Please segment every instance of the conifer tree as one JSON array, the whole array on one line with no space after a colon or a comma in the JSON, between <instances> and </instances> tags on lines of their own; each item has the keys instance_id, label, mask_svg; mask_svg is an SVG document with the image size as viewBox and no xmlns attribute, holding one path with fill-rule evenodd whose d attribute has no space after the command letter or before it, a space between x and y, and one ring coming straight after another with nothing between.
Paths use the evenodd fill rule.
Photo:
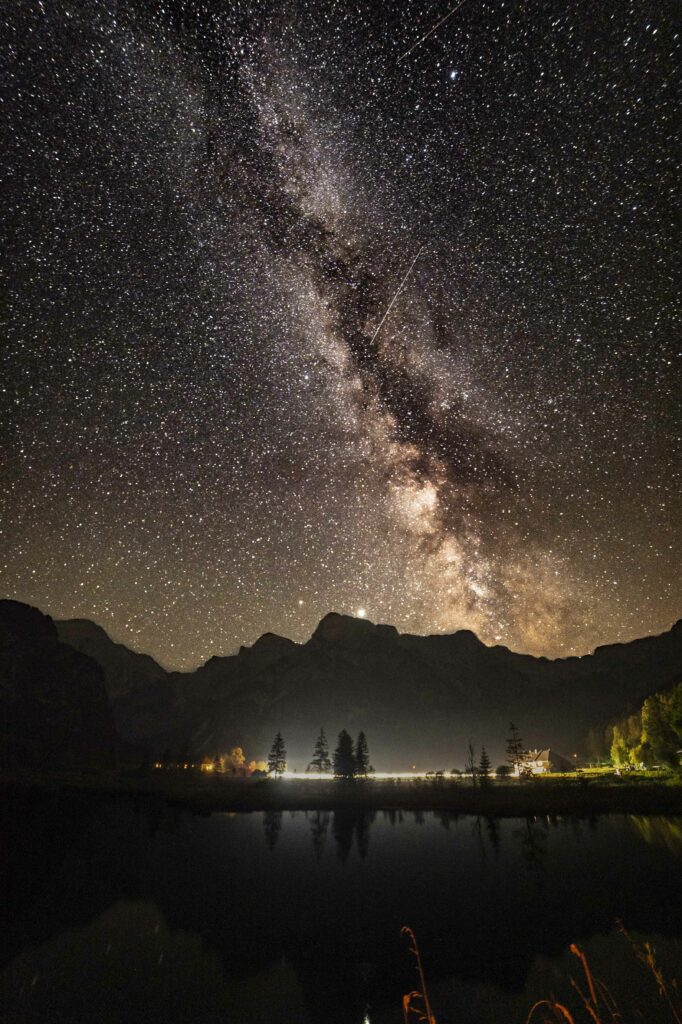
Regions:
<instances>
[{"instance_id":1,"label":"conifer tree","mask_svg":"<svg viewBox=\"0 0 682 1024\"><path fill-rule=\"evenodd\" d=\"M355 772L359 777L366 778L370 769L369 755L367 741L364 733L362 730L358 736L355 748Z\"/></svg>"},{"instance_id":2,"label":"conifer tree","mask_svg":"<svg viewBox=\"0 0 682 1024\"><path fill-rule=\"evenodd\" d=\"M524 746L518 730L514 723L510 723L509 728L509 734L506 747L507 756L507 760L514 772L520 772L520 768L523 761L524 753Z\"/></svg>"},{"instance_id":3,"label":"conifer tree","mask_svg":"<svg viewBox=\"0 0 682 1024\"><path fill-rule=\"evenodd\" d=\"M337 747L334 752L333 759L333 772L336 777L348 780L354 778L356 769L352 739L348 732L344 729L339 733Z\"/></svg>"},{"instance_id":4,"label":"conifer tree","mask_svg":"<svg viewBox=\"0 0 682 1024\"><path fill-rule=\"evenodd\" d=\"M478 775L482 786L486 785L490 783L490 775L491 763L484 746L482 745L478 768Z\"/></svg>"},{"instance_id":5,"label":"conifer tree","mask_svg":"<svg viewBox=\"0 0 682 1024\"><path fill-rule=\"evenodd\" d=\"M268 773L280 776L286 769L286 751L281 732L278 731L273 742L270 753L268 757Z\"/></svg>"},{"instance_id":6,"label":"conifer tree","mask_svg":"<svg viewBox=\"0 0 682 1024\"><path fill-rule=\"evenodd\" d=\"M322 728L315 745L313 756L307 770L312 770L321 773L330 772L332 767L331 761L329 755L328 743L325 734L324 729Z\"/></svg>"}]
</instances>

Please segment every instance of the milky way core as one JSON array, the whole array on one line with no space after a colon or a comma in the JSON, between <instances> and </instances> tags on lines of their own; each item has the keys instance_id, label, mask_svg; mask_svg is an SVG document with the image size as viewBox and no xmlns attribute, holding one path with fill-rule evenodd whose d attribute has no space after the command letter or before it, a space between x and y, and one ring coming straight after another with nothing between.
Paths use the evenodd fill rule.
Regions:
<instances>
[{"instance_id":1,"label":"milky way core","mask_svg":"<svg viewBox=\"0 0 682 1024\"><path fill-rule=\"evenodd\" d=\"M666 629L680 613L679 314L674 188L678 169L674 131L681 49L673 3L608 5L466 0L448 18L449 4L300 2L18 0L2 14L3 236L2 463L0 583L3 595L35 604L57 617L92 617L121 642L185 669L271 630L302 641L328 610L359 614L415 633L472 629L486 642L556 657Z\"/></svg>"}]
</instances>

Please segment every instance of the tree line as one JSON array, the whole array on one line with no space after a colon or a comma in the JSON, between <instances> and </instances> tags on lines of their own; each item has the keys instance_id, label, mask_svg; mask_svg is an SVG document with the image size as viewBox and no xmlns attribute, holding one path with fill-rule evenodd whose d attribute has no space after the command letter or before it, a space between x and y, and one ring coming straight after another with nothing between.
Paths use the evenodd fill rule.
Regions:
<instances>
[{"instance_id":1,"label":"tree line","mask_svg":"<svg viewBox=\"0 0 682 1024\"><path fill-rule=\"evenodd\" d=\"M611 761L617 767L651 767L658 764L677 768L680 764L682 749L682 682L678 682L671 690L648 697L637 712L616 722L609 727Z\"/></svg>"},{"instance_id":2,"label":"tree line","mask_svg":"<svg viewBox=\"0 0 682 1024\"><path fill-rule=\"evenodd\" d=\"M330 757L329 745L322 727L313 751L313 755L306 770L330 775L342 779L366 778L374 770L370 762L367 740L364 732L360 731L354 745L351 735L344 729L339 733L336 747ZM280 777L286 770L286 749L282 734L278 731L273 742L267 762L268 773Z\"/></svg>"},{"instance_id":3,"label":"tree line","mask_svg":"<svg viewBox=\"0 0 682 1024\"><path fill-rule=\"evenodd\" d=\"M524 767L525 753L524 745L518 729L513 722L509 724L509 733L506 743L507 763L499 765L495 771L495 775L500 779L506 779L512 774L516 774L522 777L527 773ZM488 785L492 780L492 764L486 750L485 745L481 747L480 755L477 760L474 745L469 740L465 762L465 773L471 776L474 785Z\"/></svg>"},{"instance_id":4,"label":"tree line","mask_svg":"<svg viewBox=\"0 0 682 1024\"><path fill-rule=\"evenodd\" d=\"M374 771L370 761L367 740L363 730L359 733L355 744L345 728L339 733L336 747L331 756L324 728L322 728L315 744L312 757L306 769L321 774L329 774L342 779L365 778ZM512 773L524 775L524 749L523 742L516 726L510 723L506 746L507 764L500 765L495 772L498 778L506 778ZM471 776L474 784L487 785L492 779L492 765L486 749L482 747L478 761L473 745L469 741L465 766L465 772ZM286 748L282 734L278 731L274 739L267 762L268 774L280 776L286 771L287 759ZM453 775L458 773L453 769Z\"/></svg>"}]
</instances>

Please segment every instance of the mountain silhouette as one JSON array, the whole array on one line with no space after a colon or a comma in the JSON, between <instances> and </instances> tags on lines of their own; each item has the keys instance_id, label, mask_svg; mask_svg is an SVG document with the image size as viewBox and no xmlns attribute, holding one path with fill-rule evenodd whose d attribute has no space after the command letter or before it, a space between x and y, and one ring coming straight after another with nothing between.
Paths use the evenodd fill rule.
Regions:
<instances>
[{"instance_id":1,"label":"mountain silhouette","mask_svg":"<svg viewBox=\"0 0 682 1024\"><path fill-rule=\"evenodd\" d=\"M0 600L0 766L6 769L24 768L45 770L82 768L97 769L115 766L117 741L102 668L96 661L60 640L53 620L36 609L16 601Z\"/></svg>"},{"instance_id":2,"label":"mountain silhouette","mask_svg":"<svg viewBox=\"0 0 682 1024\"><path fill-rule=\"evenodd\" d=\"M467 741L486 746L496 764L503 759L508 723L514 720L528 746L551 747L569 754L584 752L587 732L638 706L647 695L668 688L682 676L682 621L662 635L597 648L591 655L553 660L515 653L502 646L487 647L470 631L428 636L401 634L393 627L330 612L321 621L308 642L300 644L268 632L233 656L214 657L193 672L167 672L152 659L113 642L99 626L84 619L56 622L61 639L101 663L118 731L123 737L159 755L163 749L191 751L194 756L211 756L240 744L249 757L264 757L277 730L283 733L291 763L307 764L321 724L332 739L341 728L367 733L372 761L376 769L443 768L461 766Z\"/></svg>"}]
</instances>

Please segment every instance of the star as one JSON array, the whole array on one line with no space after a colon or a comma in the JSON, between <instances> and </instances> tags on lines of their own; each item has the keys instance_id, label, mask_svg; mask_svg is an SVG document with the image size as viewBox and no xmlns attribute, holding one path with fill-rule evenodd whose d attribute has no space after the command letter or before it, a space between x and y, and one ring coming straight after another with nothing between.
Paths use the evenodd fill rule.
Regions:
<instances>
[{"instance_id":1,"label":"star","mask_svg":"<svg viewBox=\"0 0 682 1024\"><path fill-rule=\"evenodd\" d=\"M1 95L9 141L0 154L10 244L4 250L2 370L3 486L0 490L0 594L39 606L55 616L93 618L118 641L186 670L270 632L306 641L325 612L349 608L413 634L471 629L484 641L554 658L668 629L680 613L682 519L678 432L679 363L672 340L679 335L673 91L680 47L671 8L660 8L654 31L633 7L618 5L598 24L586 0L565 10L454 1L437 12L390 2L378 19L371 4L353 10L327 0L295 0L286 5L223 5L187 0L180 18L172 5L100 0L73 6L12 4L0 24L8 66Z\"/></svg>"}]
</instances>

